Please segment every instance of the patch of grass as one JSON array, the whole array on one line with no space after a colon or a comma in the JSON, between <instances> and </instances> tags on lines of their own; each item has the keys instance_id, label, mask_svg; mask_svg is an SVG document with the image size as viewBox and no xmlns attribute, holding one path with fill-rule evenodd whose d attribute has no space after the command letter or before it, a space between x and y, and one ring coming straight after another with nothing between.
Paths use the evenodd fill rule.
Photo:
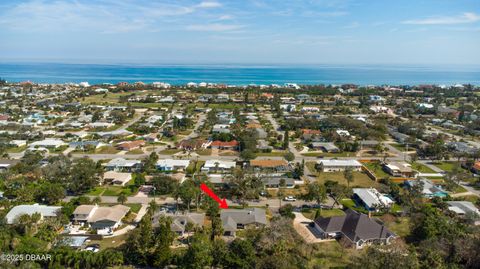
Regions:
<instances>
[{"instance_id":1,"label":"patch of grass","mask_svg":"<svg viewBox=\"0 0 480 269\"><path fill-rule=\"evenodd\" d=\"M130 196L134 195L138 190L136 188L132 188L128 186L123 187L121 186L107 186L105 189L105 190L102 195L103 196L116 196L120 195L121 192L125 193L125 195Z\"/></svg>"},{"instance_id":2,"label":"patch of grass","mask_svg":"<svg viewBox=\"0 0 480 269\"><path fill-rule=\"evenodd\" d=\"M389 229L395 233L396 234L404 238L410 235L410 219L407 217L394 217L391 215L386 215L381 218L384 222L384 223L387 227Z\"/></svg>"},{"instance_id":3,"label":"patch of grass","mask_svg":"<svg viewBox=\"0 0 480 269\"><path fill-rule=\"evenodd\" d=\"M95 187L94 189L87 193L87 195L94 196L98 196L103 195L101 194L105 191L105 187Z\"/></svg>"},{"instance_id":4,"label":"patch of grass","mask_svg":"<svg viewBox=\"0 0 480 269\"><path fill-rule=\"evenodd\" d=\"M344 211L343 211L340 209L322 209L320 215L323 217L341 216L345 215ZM309 209L305 210L301 210L303 211L301 212L305 217L313 220L316 213L317 209Z\"/></svg>"},{"instance_id":5,"label":"patch of grass","mask_svg":"<svg viewBox=\"0 0 480 269\"><path fill-rule=\"evenodd\" d=\"M355 156L356 153L352 152L331 153L325 152L312 152L310 153L302 153L303 156L310 157L317 157L321 156L326 157L346 157Z\"/></svg>"},{"instance_id":6,"label":"patch of grass","mask_svg":"<svg viewBox=\"0 0 480 269\"><path fill-rule=\"evenodd\" d=\"M382 165L378 162L367 162L362 164L367 168L373 173L374 173L377 178L386 178L390 176L390 175L383 170Z\"/></svg>"},{"instance_id":7,"label":"patch of grass","mask_svg":"<svg viewBox=\"0 0 480 269\"><path fill-rule=\"evenodd\" d=\"M419 171L421 173L437 173L434 170L423 164L416 162L415 162L411 164L412 169Z\"/></svg>"},{"instance_id":8,"label":"patch of grass","mask_svg":"<svg viewBox=\"0 0 480 269\"><path fill-rule=\"evenodd\" d=\"M198 154L202 156L210 156L212 152L212 149L201 149L196 151L194 151Z\"/></svg>"},{"instance_id":9,"label":"patch of grass","mask_svg":"<svg viewBox=\"0 0 480 269\"><path fill-rule=\"evenodd\" d=\"M372 187L377 187L378 183L369 178L366 174L362 172L354 171L353 174L353 182L350 183L350 187L365 187L363 188ZM339 183L340 184L347 185L347 181L344 177L343 172L321 172L317 173L317 178L322 184L328 180L334 181Z\"/></svg>"},{"instance_id":10,"label":"patch of grass","mask_svg":"<svg viewBox=\"0 0 480 269\"><path fill-rule=\"evenodd\" d=\"M103 146L105 147L101 147L94 152L97 154L115 154L121 151L119 151L119 150L111 146Z\"/></svg>"},{"instance_id":11,"label":"patch of grass","mask_svg":"<svg viewBox=\"0 0 480 269\"><path fill-rule=\"evenodd\" d=\"M23 146L19 147L11 147L6 150L7 153L18 153L22 152L26 150L27 146Z\"/></svg>"},{"instance_id":12,"label":"patch of grass","mask_svg":"<svg viewBox=\"0 0 480 269\"><path fill-rule=\"evenodd\" d=\"M105 238L101 240L92 240L86 243L89 244L99 244L101 250L109 248L116 248L125 243L125 241L128 235L128 233L118 236Z\"/></svg>"},{"instance_id":13,"label":"patch of grass","mask_svg":"<svg viewBox=\"0 0 480 269\"><path fill-rule=\"evenodd\" d=\"M161 151L160 150L159 154L164 155L172 155L182 151L181 149L165 149Z\"/></svg>"},{"instance_id":14,"label":"patch of grass","mask_svg":"<svg viewBox=\"0 0 480 269\"><path fill-rule=\"evenodd\" d=\"M456 166L460 166L459 163L455 162L436 162L432 164L439 168L447 172L448 172L452 171L455 167Z\"/></svg>"},{"instance_id":15,"label":"patch of grass","mask_svg":"<svg viewBox=\"0 0 480 269\"><path fill-rule=\"evenodd\" d=\"M313 255L309 262L308 268L344 268L349 265L352 257L360 254L363 250L356 251L353 249L346 248L342 246L336 241L331 241L329 242L324 242L313 245L314 249Z\"/></svg>"},{"instance_id":16,"label":"patch of grass","mask_svg":"<svg viewBox=\"0 0 480 269\"><path fill-rule=\"evenodd\" d=\"M136 149L129 151L125 154L134 155L138 154L142 154L144 153L142 149Z\"/></svg>"},{"instance_id":17,"label":"patch of grass","mask_svg":"<svg viewBox=\"0 0 480 269\"><path fill-rule=\"evenodd\" d=\"M393 144L389 144L400 151L402 151L402 152L406 150L406 146L402 144L395 143L391 143ZM411 150L411 147L410 148Z\"/></svg>"},{"instance_id":18,"label":"patch of grass","mask_svg":"<svg viewBox=\"0 0 480 269\"><path fill-rule=\"evenodd\" d=\"M270 152L259 152L255 154L257 157L261 156L278 157L283 157L286 153L287 155L288 151L274 151Z\"/></svg>"}]
</instances>

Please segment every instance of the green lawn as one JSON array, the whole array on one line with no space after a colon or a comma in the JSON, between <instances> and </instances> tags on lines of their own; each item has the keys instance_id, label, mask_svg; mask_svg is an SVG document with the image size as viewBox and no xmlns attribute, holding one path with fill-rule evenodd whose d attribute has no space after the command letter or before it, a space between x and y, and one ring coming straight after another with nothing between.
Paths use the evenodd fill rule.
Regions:
<instances>
[{"instance_id":1,"label":"green lawn","mask_svg":"<svg viewBox=\"0 0 480 269\"><path fill-rule=\"evenodd\" d=\"M142 149L133 149L135 150L131 150L126 153L127 154L131 155L142 154L144 153Z\"/></svg>"},{"instance_id":2,"label":"green lawn","mask_svg":"<svg viewBox=\"0 0 480 269\"><path fill-rule=\"evenodd\" d=\"M329 153L321 152L312 152L310 153L302 153L303 156L310 157L317 157L321 156L326 157L347 157L354 156L357 154L353 152Z\"/></svg>"},{"instance_id":3,"label":"green lawn","mask_svg":"<svg viewBox=\"0 0 480 269\"><path fill-rule=\"evenodd\" d=\"M369 178L365 173L361 172L354 171L353 174L353 182L350 183L350 187L377 187L378 183ZM318 173L317 179L323 184L325 181L329 180L339 182L340 184L347 185L347 181L344 177L343 172L320 172L322 173Z\"/></svg>"},{"instance_id":4,"label":"green lawn","mask_svg":"<svg viewBox=\"0 0 480 269\"><path fill-rule=\"evenodd\" d=\"M393 144L389 144L400 151L406 151L406 146L402 144L395 143L391 143ZM411 146L410 149L412 149Z\"/></svg>"},{"instance_id":5,"label":"green lawn","mask_svg":"<svg viewBox=\"0 0 480 269\"><path fill-rule=\"evenodd\" d=\"M421 173L436 173L436 172L427 166L423 164L416 162L415 162L411 164L412 169L419 171Z\"/></svg>"},{"instance_id":6,"label":"green lawn","mask_svg":"<svg viewBox=\"0 0 480 269\"><path fill-rule=\"evenodd\" d=\"M124 187L120 186L107 186L102 196L117 196L121 193L123 192L124 193L128 196L131 196L137 193L137 189L133 188L133 190L129 187L128 186L129 184Z\"/></svg>"},{"instance_id":7,"label":"green lawn","mask_svg":"<svg viewBox=\"0 0 480 269\"><path fill-rule=\"evenodd\" d=\"M320 214L323 217L341 216L345 215L344 211L343 211L340 209L322 209ZM308 209L306 210L302 210L302 214L306 217L313 220L314 217L317 209Z\"/></svg>"},{"instance_id":8,"label":"green lawn","mask_svg":"<svg viewBox=\"0 0 480 269\"><path fill-rule=\"evenodd\" d=\"M161 151L160 150L159 154L164 155L172 155L182 151L181 149L165 149Z\"/></svg>"},{"instance_id":9,"label":"green lawn","mask_svg":"<svg viewBox=\"0 0 480 269\"><path fill-rule=\"evenodd\" d=\"M121 151L111 146L104 146L99 148L94 152L97 154L115 154Z\"/></svg>"},{"instance_id":10,"label":"green lawn","mask_svg":"<svg viewBox=\"0 0 480 269\"><path fill-rule=\"evenodd\" d=\"M203 156L210 156L212 152L212 150L210 149L199 149L201 150L196 150L195 152L200 155Z\"/></svg>"},{"instance_id":11,"label":"green lawn","mask_svg":"<svg viewBox=\"0 0 480 269\"><path fill-rule=\"evenodd\" d=\"M27 146L24 146L20 147L10 147L5 151L8 153L18 153L22 152L26 150Z\"/></svg>"},{"instance_id":12,"label":"green lawn","mask_svg":"<svg viewBox=\"0 0 480 269\"><path fill-rule=\"evenodd\" d=\"M254 154L258 157L260 156L267 157L283 157L286 153L287 155L288 151L274 151L270 152L259 152Z\"/></svg>"},{"instance_id":13,"label":"green lawn","mask_svg":"<svg viewBox=\"0 0 480 269\"><path fill-rule=\"evenodd\" d=\"M87 193L87 195L94 196L98 196L103 195L101 194L105 191L105 187L95 187L94 189Z\"/></svg>"},{"instance_id":14,"label":"green lawn","mask_svg":"<svg viewBox=\"0 0 480 269\"><path fill-rule=\"evenodd\" d=\"M374 162L367 162L362 164L370 170L370 171L374 173L377 178L386 178L391 176L383 170L382 166L378 161L376 165Z\"/></svg>"},{"instance_id":15,"label":"green lawn","mask_svg":"<svg viewBox=\"0 0 480 269\"><path fill-rule=\"evenodd\" d=\"M443 170L444 171L449 172L453 170L455 166L459 166L459 163L457 162L436 162L432 164L439 168Z\"/></svg>"},{"instance_id":16,"label":"green lawn","mask_svg":"<svg viewBox=\"0 0 480 269\"><path fill-rule=\"evenodd\" d=\"M308 268L344 268L350 264L352 257L360 254L363 250L355 250L350 248L346 248L342 246L336 241L329 242L322 242L311 246L314 248L314 252L313 252L309 262Z\"/></svg>"},{"instance_id":17,"label":"green lawn","mask_svg":"<svg viewBox=\"0 0 480 269\"><path fill-rule=\"evenodd\" d=\"M407 217L394 217L390 215L385 215L385 216L381 218L384 222L388 229L389 229L398 235L404 238L410 234L410 219Z\"/></svg>"}]
</instances>

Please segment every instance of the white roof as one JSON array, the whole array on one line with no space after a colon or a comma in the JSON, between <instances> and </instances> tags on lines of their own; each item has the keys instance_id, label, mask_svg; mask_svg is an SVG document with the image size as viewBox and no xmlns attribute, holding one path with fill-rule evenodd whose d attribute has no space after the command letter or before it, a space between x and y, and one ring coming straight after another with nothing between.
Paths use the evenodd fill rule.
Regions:
<instances>
[{"instance_id":1,"label":"white roof","mask_svg":"<svg viewBox=\"0 0 480 269\"><path fill-rule=\"evenodd\" d=\"M333 166L344 167L348 166L355 167L361 167L362 165L361 163L356 160L332 160L329 159L325 160L320 160L316 162L320 164L321 164L325 167L335 167Z\"/></svg>"},{"instance_id":2,"label":"white roof","mask_svg":"<svg viewBox=\"0 0 480 269\"><path fill-rule=\"evenodd\" d=\"M59 139L47 139L40 141L36 141L30 144L32 145L29 146L33 147L40 146L59 146L66 145L66 143Z\"/></svg>"},{"instance_id":3,"label":"white roof","mask_svg":"<svg viewBox=\"0 0 480 269\"><path fill-rule=\"evenodd\" d=\"M372 188L353 188L352 190L354 194L356 194L368 207L372 208L383 205L386 206L393 204L393 200L390 198L378 192L376 189Z\"/></svg>"},{"instance_id":4,"label":"white roof","mask_svg":"<svg viewBox=\"0 0 480 269\"><path fill-rule=\"evenodd\" d=\"M226 169L233 168L236 166L236 162L235 161L231 161L213 160L207 160L204 165L204 168L215 168L217 163L218 163L218 167L221 168Z\"/></svg>"},{"instance_id":5,"label":"white roof","mask_svg":"<svg viewBox=\"0 0 480 269\"><path fill-rule=\"evenodd\" d=\"M472 203L468 201L448 201L447 204L449 205L448 209L458 214L466 214L471 212L475 213L480 216L480 212L478 208Z\"/></svg>"},{"instance_id":6,"label":"white roof","mask_svg":"<svg viewBox=\"0 0 480 269\"><path fill-rule=\"evenodd\" d=\"M106 166L112 167L110 166L121 167L131 167L137 164L139 164L142 162L139 160L129 160L121 158L116 158L107 163Z\"/></svg>"},{"instance_id":7,"label":"white roof","mask_svg":"<svg viewBox=\"0 0 480 269\"><path fill-rule=\"evenodd\" d=\"M157 166L164 167L182 166L186 167L189 165L190 161L191 160L186 160L168 159L164 159L162 160L158 160L157 162Z\"/></svg>"},{"instance_id":8,"label":"white roof","mask_svg":"<svg viewBox=\"0 0 480 269\"><path fill-rule=\"evenodd\" d=\"M55 217L58 210L62 209L61 208L60 206L50 206L35 204L31 205L19 205L14 207L10 210L6 216L7 223L9 224L13 224L18 217L25 214L32 215L35 213L39 213L42 217Z\"/></svg>"}]
</instances>

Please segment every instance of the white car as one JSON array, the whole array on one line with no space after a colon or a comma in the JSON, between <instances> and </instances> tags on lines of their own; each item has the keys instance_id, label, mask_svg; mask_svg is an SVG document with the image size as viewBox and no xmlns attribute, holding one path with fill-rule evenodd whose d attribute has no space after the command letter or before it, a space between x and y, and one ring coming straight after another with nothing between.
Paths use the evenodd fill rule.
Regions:
<instances>
[{"instance_id":1,"label":"white car","mask_svg":"<svg viewBox=\"0 0 480 269\"><path fill-rule=\"evenodd\" d=\"M295 200L297 199L292 196L288 196L284 198L284 201L292 201L290 202L295 201L297 201Z\"/></svg>"},{"instance_id":2,"label":"white car","mask_svg":"<svg viewBox=\"0 0 480 269\"><path fill-rule=\"evenodd\" d=\"M95 253L98 252L99 252L99 248L94 246L87 246L84 250L86 251L90 251Z\"/></svg>"}]
</instances>

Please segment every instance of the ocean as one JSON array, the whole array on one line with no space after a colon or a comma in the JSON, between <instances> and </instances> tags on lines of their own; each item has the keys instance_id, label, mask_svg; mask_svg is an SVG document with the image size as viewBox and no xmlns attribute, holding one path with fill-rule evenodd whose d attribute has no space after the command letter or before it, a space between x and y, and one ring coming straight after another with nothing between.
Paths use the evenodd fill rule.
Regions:
<instances>
[{"instance_id":1,"label":"ocean","mask_svg":"<svg viewBox=\"0 0 480 269\"><path fill-rule=\"evenodd\" d=\"M282 84L286 83L311 84L344 84L349 83L361 85L411 85L428 84L449 85L469 83L480 86L480 66L447 66L441 67L433 66L375 65L301 65L297 66L281 65L145 65L123 64L110 65L102 64L74 64L52 63L0 63L0 78L13 82L30 81L40 83L78 83L84 81L94 84L141 81L147 83L156 81L165 82L175 85L182 85L191 82L201 82L222 83L231 85L266 84Z\"/></svg>"}]
</instances>

